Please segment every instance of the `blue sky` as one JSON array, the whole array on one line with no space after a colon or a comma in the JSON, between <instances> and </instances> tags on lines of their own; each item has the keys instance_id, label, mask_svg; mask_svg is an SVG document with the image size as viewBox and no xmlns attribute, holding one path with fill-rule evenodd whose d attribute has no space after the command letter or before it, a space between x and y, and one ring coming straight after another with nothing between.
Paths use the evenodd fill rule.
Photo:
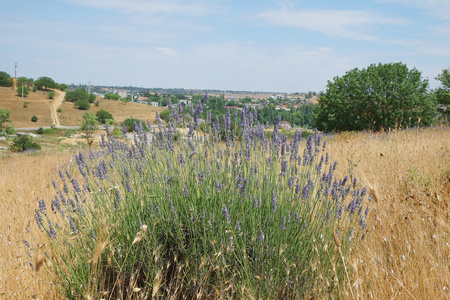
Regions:
<instances>
[{"instance_id":1,"label":"blue sky","mask_svg":"<svg viewBox=\"0 0 450 300\"><path fill-rule=\"evenodd\" d=\"M188 88L287 92L320 91L325 90L327 82L353 68L363 68L373 63L403 62L410 68L415 68L422 72L423 77L429 79L431 87L439 86L434 78L444 69L450 67L450 0L371 0L367 1L345 0L294 1L246 0L26 0L11 1L0 0L0 71L5 71L14 77L14 63L18 62L18 75L34 78L48 76L61 83L132 86L172 88Z\"/></svg>"}]
</instances>

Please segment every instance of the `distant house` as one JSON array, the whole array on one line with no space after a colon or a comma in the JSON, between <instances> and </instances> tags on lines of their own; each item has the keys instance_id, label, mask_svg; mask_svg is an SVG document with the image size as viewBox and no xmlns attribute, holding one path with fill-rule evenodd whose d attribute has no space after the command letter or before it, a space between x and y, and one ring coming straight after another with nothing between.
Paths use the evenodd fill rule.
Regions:
<instances>
[{"instance_id":1,"label":"distant house","mask_svg":"<svg viewBox=\"0 0 450 300\"><path fill-rule=\"evenodd\" d=\"M189 100L182 99L178 101L180 102L178 103L185 104L183 105L187 106L191 105L192 102Z\"/></svg>"},{"instance_id":2,"label":"distant house","mask_svg":"<svg viewBox=\"0 0 450 300\"><path fill-rule=\"evenodd\" d=\"M152 102L154 101L150 102L150 105L156 107L160 106L159 105L159 103L157 102Z\"/></svg>"},{"instance_id":3,"label":"distant house","mask_svg":"<svg viewBox=\"0 0 450 300\"><path fill-rule=\"evenodd\" d=\"M279 124L280 127L284 130L291 130L292 128L292 127L288 121L281 121Z\"/></svg>"}]
</instances>

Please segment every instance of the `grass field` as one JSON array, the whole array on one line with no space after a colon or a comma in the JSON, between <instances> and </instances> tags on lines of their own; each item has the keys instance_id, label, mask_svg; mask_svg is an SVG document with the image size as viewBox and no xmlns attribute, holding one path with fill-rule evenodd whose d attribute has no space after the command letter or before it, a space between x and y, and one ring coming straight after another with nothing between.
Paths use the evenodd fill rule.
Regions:
<instances>
[{"instance_id":1,"label":"grass field","mask_svg":"<svg viewBox=\"0 0 450 300\"><path fill-rule=\"evenodd\" d=\"M368 187L373 199L368 221L368 233L364 243L347 262L351 284L347 282L341 284L345 289L341 291L341 298L345 299L353 297L361 299L444 299L449 297L450 275L449 221L450 183L450 129L441 127L432 129L414 130L375 134L371 133L343 133L327 139L330 157L339 161L337 172L354 176L364 185ZM0 158L0 258L0 299L58 299L44 275L30 270L23 240L26 236L25 226L36 227L32 214L40 198L49 199L53 196L52 179L57 177L58 168L65 165L71 159L73 152L68 150L33 154L12 154Z\"/></svg>"}]
</instances>

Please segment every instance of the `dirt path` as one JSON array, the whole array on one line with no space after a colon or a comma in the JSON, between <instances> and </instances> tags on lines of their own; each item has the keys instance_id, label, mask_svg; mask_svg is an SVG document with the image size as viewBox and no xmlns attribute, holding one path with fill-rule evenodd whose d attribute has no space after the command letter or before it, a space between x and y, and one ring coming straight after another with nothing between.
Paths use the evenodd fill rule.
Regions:
<instances>
[{"instance_id":1,"label":"dirt path","mask_svg":"<svg viewBox=\"0 0 450 300\"><path fill-rule=\"evenodd\" d=\"M66 93L62 91L58 91L58 96L54 101L51 106L51 112L52 124L57 127L60 127L61 125L58 117L58 113L57 110L61 105L64 100L64 98Z\"/></svg>"}]
</instances>

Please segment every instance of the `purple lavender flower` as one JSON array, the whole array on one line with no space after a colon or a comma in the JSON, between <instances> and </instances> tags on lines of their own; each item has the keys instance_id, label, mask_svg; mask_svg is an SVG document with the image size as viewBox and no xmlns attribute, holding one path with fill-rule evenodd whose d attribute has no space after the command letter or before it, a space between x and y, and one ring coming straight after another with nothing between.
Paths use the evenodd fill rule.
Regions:
<instances>
[{"instance_id":1,"label":"purple lavender flower","mask_svg":"<svg viewBox=\"0 0 450 300\"><path fill-rule=\"evenodd\" d=\"M176 217L177 219L177 213L175 209L173 204L172 199L169 198L169 208L172 213L175 219Z\"/></svg>"},{"instance_id":2,"label":"purple lavender flower","mask_svg":"<svg viewBox=\"0 0 450 300\"><path fill-rule=\"evenodd\" d=\"M52 179L52 184L55 189L57 189L57 186L55 181L53 180Z\"/></svg>"},{"instance_id":3,"label":"purple lavender flower","mask_svg":"<svg viewBox=\"0 0 450 300\"><path fill-rule=\"evenodd\" d=\"M96 239L96 236L93 228L91 226L90 231L91 239L94 243Z\"/></svg>"},{"instance_id":4,"label":"purple lavender flower","mask_svg":"<svg viewBox=\"0 0 450 300\"><path fill-rule=\"evenodd\" d=\"M240 223L238 220L236 223L236 231L237 231L239 236L243 235L242 234L241 225L240 227Z\"/></svg>"},{"instance_id":5,"label":"purple lavender flower","mask_svg":"<svg viewBox=\"0 0 450 300\"><path fill-rule=\"evenodd\" d=\"M264 241L265 237L264 238L264 234L261 228L259 232L258 240L263 241Z\"/></svg>"},{"instance_id":6,"label":"purple lavender flower","mask_svg":"<svg viewBox=\"0 0 450 300\"><path fill-rule=\"evenodd\" d=\"M52 239L56 238L56 232L55 228L54 228L52 223L48 219L49 225L49 229L47 231L48 237L49 235L50 239Z\"/></svg>"},{"instance_id":7,"label":"purple lavender flower","mask_svg":"<svg viewBox=\"0 0 450 300\"><path fill-rule=\"evenodd\" d=\"M282 223L281 223L280 227L282 230L286 230L286 217L283 217Z\"/></svg>"},{"instance_id":8,"label":"purple lavender flower","mask_svg":"<svg viewBox=\"0 0 450 300\"><path fill-rule=\"evenodd\" d=\"M233 238L231 235L229 238L229 247L230 251L233 251L234 249L233 242Z\"/></svg>"},{"instance_id":9,"label":"purple lavender flower","mask_svg":"<svg viewBox=\"0 0 450 300\"><path fill-rule=\"evenodd\" d=\"M228 224L232 223L231 222L231 219L227 208L225 203L224 202L222 210L224 217Z\"/></svg>"},{"instance_id":10,"label":"purple lavender flower","mask_svg":"<svg viewBox=\"0 0 450 300\"><path fill-rule=\"evenodd\" d=\"M40 210L35 209L35 214L34 216L37 224L40 229L43 230L42 225L43 227L43 219L39 211Z\"/></svg>"},{"instance_id":11,"label":"purple lavender flower","mask_svg":"<svg viewBox=\"0 0 450 300\"><path fill-rule=\"evenodd\" d=\"M78 234L78 230L77 230L72 218L69 216L68 215L69 222L69 226L72 231L75 235Z\"/></svg>"},{"instance_id":12,"label":"purple lavender flower","mask_svg":"<svg viewBox=\"0 0 450 300\"><path fill-rule=\"evenodd\" d=\"M59 175L62 180L65 181L65 177L64 174L60 168L59 171Z\"/></svg>"},{"instance_id":13,"label":"purple lavender flower","mask_svg":"<svg viewBox=\"0 0 450 300\"><path fill-rule=\"evenodd\" d=\"M272 205L272 212L275 212L277 209L277 199L275 198L275 194L276 193L272 192L271 207Z\"/></svg>"},{"instance_id":14,"label":"purple lavender flower","mask_svg":"<svg viewBox=\"0 0 450 300\"><path fill-rule=\"evenodd\" d=\"M79 193L81 192L81 190L76 179L74 177L73 179L72 177L71 182L75 191Z\"/></svg>"},{"instance_id":15,"label":"purple lavender flower","mask_svg":"<svg viewBox=\"0 0 450 300\"><path fill-rule=\"evenodd\" d=\"M302 191L302 195L301 196L303 200L305 200L310 197L312 192L314 188L314 184L312 180L310 179L309 178L307 184L303 187Z\"/></svg>"},{"instance_id":16,"label":"purple lavender flower","mask_svg":"<svg viewBox=\"0 0 450 300\"><path fill-rule=\"evenodd\" d=\"M185 184L184 186L183 191L183 193L185 197L189 197L189 193L187 188Z\"/></svg>"},{"instance_id":17,"label":"purple lavender flower","mask_svg":"<svg viewBox=\"0 0 450 300\"><path fill-rule=\"evenodd\" d=\"M39 210L42 212L44 212L46 209L46 205L44 199L38 201L39 206Z\"/></svg>"}]
</instances>

